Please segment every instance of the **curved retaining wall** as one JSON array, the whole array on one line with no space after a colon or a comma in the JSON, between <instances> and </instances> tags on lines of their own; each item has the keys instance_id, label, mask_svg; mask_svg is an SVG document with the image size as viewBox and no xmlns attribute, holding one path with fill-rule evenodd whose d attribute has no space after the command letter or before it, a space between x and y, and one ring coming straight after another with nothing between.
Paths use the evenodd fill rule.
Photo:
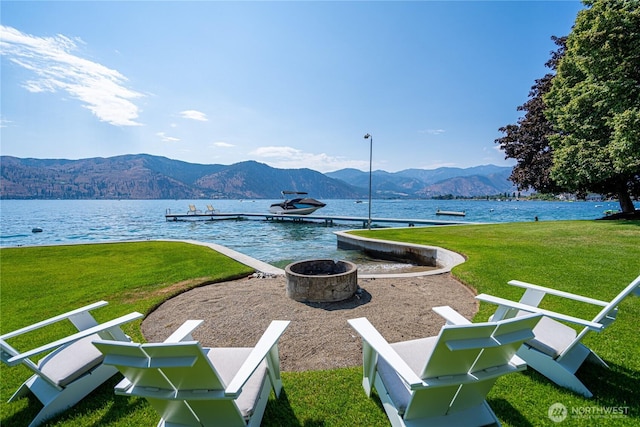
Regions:
<instances>
[{"instance_id":1,"label":"curved retaining wall","mask_svg":"<svg viewBox=\"0 0 640 427\"><path fill-rule=\"evenodd\" d=\"M384 259L393 260L410 261L418 265L423 265L437 267L436 269L423 272L391 274L360 275L359 277L366 278L369 276L374 277L411 277L423 275L431 275L440 274L448 272L455 266L466 261L462 255L440 247L398 242L374 239L357 236L344 232L335 232L337 239L337 247L341 249L354 250L360 250L371 255Z\"/></svg>"}]
</instances>

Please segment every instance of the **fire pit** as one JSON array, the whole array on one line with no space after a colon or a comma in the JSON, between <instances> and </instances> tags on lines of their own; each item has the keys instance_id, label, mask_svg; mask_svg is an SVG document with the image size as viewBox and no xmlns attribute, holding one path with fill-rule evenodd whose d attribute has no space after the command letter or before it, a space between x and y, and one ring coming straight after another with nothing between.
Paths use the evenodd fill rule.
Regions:
<instances>
[{"instance_id":1,"label":"fire pit","mask_svg":"<svg viewBox=\"0 0 640 427\"><path fill-rule=\"evenodd\" d=\"M287 296L292 299L303 302L333 302L345 300L353 296L357 289L357 265L348 261L336 261L327 259L301 261L287 265L285 269L285 273L287 280Z\"/></svg>"}]
</instances>

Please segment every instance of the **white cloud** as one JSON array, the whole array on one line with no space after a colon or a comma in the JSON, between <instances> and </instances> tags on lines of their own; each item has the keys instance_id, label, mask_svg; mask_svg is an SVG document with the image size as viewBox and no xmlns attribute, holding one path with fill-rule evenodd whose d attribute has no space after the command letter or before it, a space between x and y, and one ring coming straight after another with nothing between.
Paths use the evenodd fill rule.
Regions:
<instances>
[{"instance_id":1,"label":"white cloud","mask_svg":"<svg viewBox=\"0 0 640 427\"><path fill-rule=\"evenodd\" d=\"M180 113L181 117L187 119L195 120L200 121L208 121L206 114L195 110L186 110L181 112Z\"/></svg>"},{"instance_id":2,"label":"white cloud","mask_svg":"<svg viewBox=\"0 0 640 427\"><path fill-rule=\"evenodd\" d=\"M321 172L328 172L347 168L368 169L369 165L368 161L362 161L350 160L339 157L333 157L323 153L307 153L292 147L284 146L268 146L264 147L260 147L248 154L260 158L269 159L268 163L273 167L288 169L309 168Z\"/></svg>"},{"instance_id":3,"label":"white cloud","mask_svg":"<svg viewBox=\"0 0 640 427\"><path fill-rule=\"evenodd\" d=\"M298 158L302 156L303 152L297 149L291 147L283 146L268 146L264 147L260 147L253 151L249 153L249 154L267 158L272 158L291 159Z\"/></svg>"},{"instance_id":4,"label":"white cloud","mask_svg":"<svg viewBox=\"0 0 640 427\"><path fill-rule=\"evenodd\" d=\"M425 130L418 131L421 133L426 133L432 135L439 135L445 133L445 130L443 129L429 129Z\"/></svg>"},{"instance_id":5,"label":"white cloud","mask_svg":"<svg viewBox=\"0 0 640 427\"><path fill-rule=\"evenodd\" d=\"M158 132L155 134L161 138L163 142L177 142L181 140L179 138L171 137L166 135L165 132Z\"/></svg>"},{"instance_id":6,"label":"white cloud","mask_svg":"<svg viewBox=\"0 0 640 427\"><path fill-rule=\"evenodd\" d=\"M235 145L225 142L220 141L218 142L214 142L213 145L217 147L226 148L236 147L235 146Z\"/></svg>"},{"instance_id":7,"label":"white cloud","mask_svg":"<svg viewBox=\"0 0 640 427\"><path fill-rule=\"evenodd\" d=\"M117 71L75 55L71 52L77 50L77 43L83 43L78 39L73 40L61 34L51 37L39 37L23 33L12 27L0 26L0 51L9 61L35 74L35 78L24 82L23 87L32 93L61 91L80 101L100 120L116 126L133 126L140 125L137 121L139 109L132 101L144 95L126 87L127 78Z\"/></svg>"}]
</instances>

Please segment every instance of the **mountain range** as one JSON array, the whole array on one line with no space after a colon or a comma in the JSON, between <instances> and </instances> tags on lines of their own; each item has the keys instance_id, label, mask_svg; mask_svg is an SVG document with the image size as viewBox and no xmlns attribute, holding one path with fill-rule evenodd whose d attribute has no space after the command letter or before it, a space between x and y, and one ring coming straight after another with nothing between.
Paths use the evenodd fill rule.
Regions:
<instances>
[{"instance_id":1,"label":"mountain range","mask_svg":"<svg viewBox=\"0 0 640 427\"><path fill-rule=\"evenodd\" d=\"M21 158L0 155L0 198L9 199L278 199L282 190L307 191L312 197L328 199L360 199L368 196L369 173L354 169L344 169L324 174L310 169L279 169L254 161L247 161L229 165L208 165L191 163L145 154L74 160ZM508 179L512 168L486 165L468 168L409 169L393 173L378 170L371 173L372 198L430 198L441 196L478 197L516 192L516 188Z\"/></svg>"}]
</instances>

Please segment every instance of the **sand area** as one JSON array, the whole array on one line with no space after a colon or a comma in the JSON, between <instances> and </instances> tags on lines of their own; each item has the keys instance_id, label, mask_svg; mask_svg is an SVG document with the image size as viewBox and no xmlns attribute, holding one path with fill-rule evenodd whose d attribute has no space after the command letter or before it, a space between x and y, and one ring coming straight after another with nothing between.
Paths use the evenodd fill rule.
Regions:
<instances>
[{"instance_id":1,"label":"sand area","mask_svg":"<svg viewBox=\"0 0 640 427\"><path fill-rule=\"evenodd\" d=\"M469 319L477 313L477 303L471 290L452 277L449 273L405 278L368 278L357 280L361 291L349 300L333 303L305 303L294 301L286 296L286 278L282 276L251 277L199 287L172 298L161 305L142 322L142 332L148 342L162 342L187 319L203 319L204 323L194 331L193 337L206 347L253 347L272 320L290 320L291 323L281 338L279 346L282 371L321 370L362 365L361 339L348 324L347 319L366 317L390 343L436 335L445 321L430 308L447 304Z\"/></svg>"}]
</instances>

